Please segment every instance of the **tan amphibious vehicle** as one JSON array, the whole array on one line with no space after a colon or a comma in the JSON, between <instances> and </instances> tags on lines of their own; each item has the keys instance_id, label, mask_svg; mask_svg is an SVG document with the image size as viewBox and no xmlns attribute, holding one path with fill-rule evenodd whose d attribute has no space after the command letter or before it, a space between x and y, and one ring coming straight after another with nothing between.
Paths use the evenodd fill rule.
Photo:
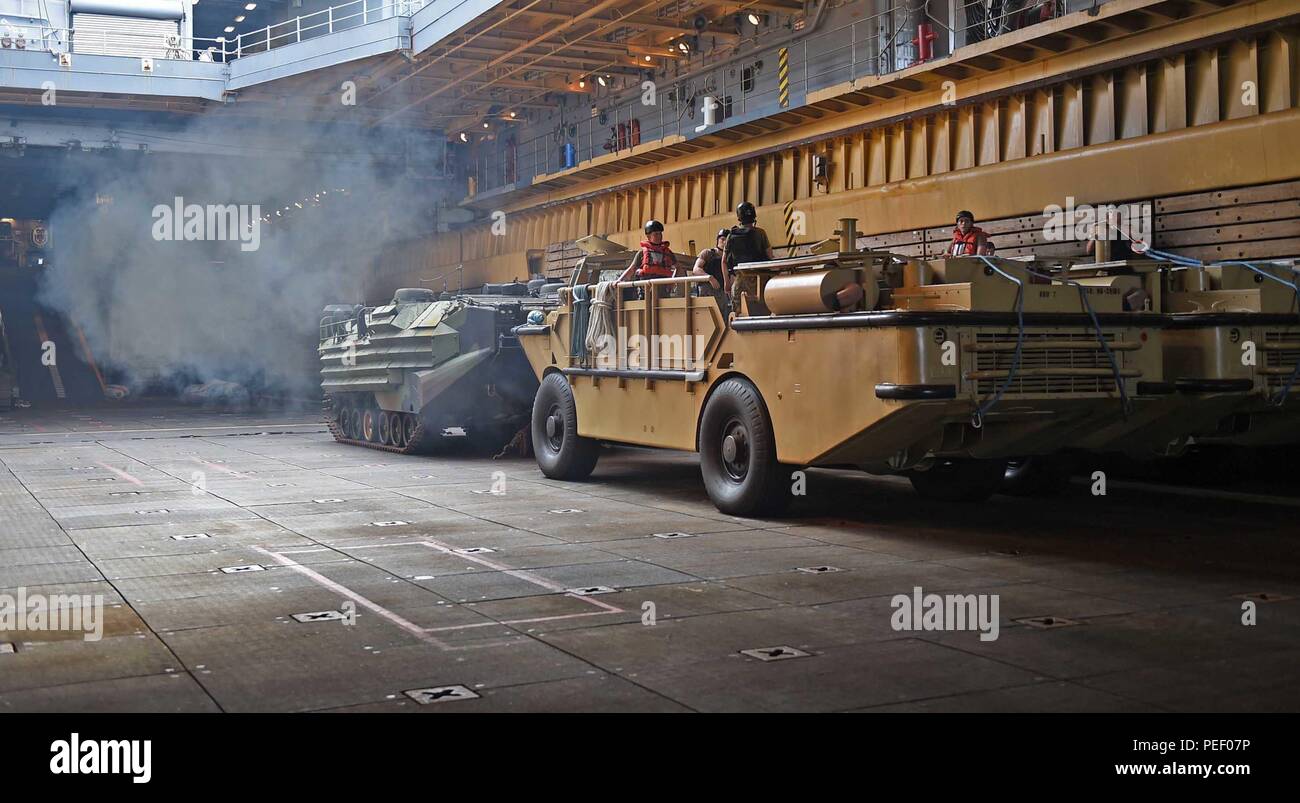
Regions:
<instances>
[{"instance_id":1,"label":"tan amphibious vehicle","mask_svg":"<svg viewBox=\"0 0 1300 803\"><path fill-rule=\"evenodd\" d=\"M590 285L585 293L565 293L543 321L514 328L540 383L532 414L532 438L539 466L551 478L581 479L593 471L602 441L700 452L702 472L709 495L719 509L735 515L771 511L789 499L791 470L806 466L853 467L875 473L905 473L922 494L951 499L982 499L997 490L1008 458L1050 453L1060 448L1067 434L1105 424L1174 391L1164 378L1160 335L1167 317L1132 309L1124 288L1063 284L1035 274L1027 262L985 257L959 257L924 261L856 250L855 220L845 219L837 235L809 255L737 266L729 314L702 276ZM833 311L836 297L856 299L849 307ZM860 290L836 296L855 283Z\"/></svg>"}]
</instances>

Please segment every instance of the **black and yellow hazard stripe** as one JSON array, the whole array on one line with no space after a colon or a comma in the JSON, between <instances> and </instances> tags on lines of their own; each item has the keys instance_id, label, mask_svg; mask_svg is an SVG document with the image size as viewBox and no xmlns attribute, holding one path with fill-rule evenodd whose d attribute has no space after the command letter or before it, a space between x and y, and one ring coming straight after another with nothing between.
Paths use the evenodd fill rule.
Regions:
<instances>
[{"instance_id":1,"label":"black and yellow hazard stripe","mask_svg":"<svg viewBox=\"0 0 1300 803\"><path fill-rule=\"evenodd\" d=\"M787 201L784 206L784 215L785 227L787 235L787 244L792 253L796 243L795 242L793 227L793 217L794 205L793 201Z\"/></svg>"},{"instance_id":2,"label":"black and yellow hazard stripe","mask_svg":"<svg viewBox=\"0 0 1300 803\"><path fill-rule=\"evenodd\" d=\"M779 96L780 106L784 108L788 108L790 104L789 93L789 87L790 83L789 74L789 57L788 48L779 48L778 60L779 60L778 74L779 80Z\"/></svg>"}]
</instances>

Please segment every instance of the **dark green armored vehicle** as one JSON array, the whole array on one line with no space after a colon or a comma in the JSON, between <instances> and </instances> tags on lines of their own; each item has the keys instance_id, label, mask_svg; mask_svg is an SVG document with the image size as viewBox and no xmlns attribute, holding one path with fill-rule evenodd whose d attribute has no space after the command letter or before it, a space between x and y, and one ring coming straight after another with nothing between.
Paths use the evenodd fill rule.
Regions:
<instances>
[{"instance_id":1,"label":"dark green armored vehicle","mask_svg":"<svg viewBox=\"0 0 1300 803\"><path fill-rule=\"evenodd\" d=\"M526 322L530 311L545 309L545 302L522 284L489 286L480 294L437 294L425 288L399 289L390 303L377 307L335 305L324 308L321 320L319 350L326 420L336 441L401 453L433 451L450 431L460 429L476 447L496 449L503 447L526 422L538 384L510 329Z\"/></svg>"}]
</instances>

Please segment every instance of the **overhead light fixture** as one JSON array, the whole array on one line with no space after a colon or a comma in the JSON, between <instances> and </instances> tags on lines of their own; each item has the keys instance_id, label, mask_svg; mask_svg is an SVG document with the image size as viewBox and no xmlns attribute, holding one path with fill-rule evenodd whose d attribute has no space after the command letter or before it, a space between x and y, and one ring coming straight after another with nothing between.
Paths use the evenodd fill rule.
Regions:
<instances>
[{"instance_id":1,"label":"overhead light fixture","mask_svg":"<svg viewBox=\"0 0 1300 803\"><path fill-rule=\"evenodd\" d=\"M489 127L489 123L485 121L482 124L482 125L484 129L488 129Z\"/></svg>"},{"instance_id":2,"label":"overhead light fixture","mask_svg":"<svg viewBox=\"0 0 1300 803\"><path fill-rule=\"evenodd\" d=\"M586 84L585 79L580 79L578 83L580 89L585 89Z\"/></svg>"},{"instance_id":3,"label":"overhead light fixture","mask_svg":"<svg viewBox=\"0 0 1300 803\"><path fill-rule=\"evenodd\" d=\"M678 48L683 54L688 54L690 50L690 46L685 40L681 40L683 41L678 42Z\"/></svg>"},{"instance_id":4,"label":"overhead light fixture","mask_svg":"<svg viewBox=\"0 0 1300 803\"><path fill-rule=\"evenodd\" d=\"M250 11L255 10L257 6L256 2L251 2L244 5L245 10Z\"/></svg>"},{"instance_id":5,"label":"overhead light fixture","mask_svg":"<svg viewBox=\"0 0 1300 803\"><path fill-rule=\"evenodd\" d=\"M751 24L756 26L760 24L762 20L759 15L753 12L749 12L747 16L748 20Z\"/></svg>"},{"instance_id":6,"label":"overhead light fixture","mask_svg":"<svg viewBox=\"0 0 1300 803\"><path fill-rule=\"evenodd\" d=\"M648 63L652 61L652 57L648 54L644 56L644 61Z\"/></svg>"},{"instance_id":7,"label":"overhead light fixture","mask_svg":"<svg viewBox=\"0 0 1300 803\"><path fill-rule=\"evenodd\" d=\"M224 28L224 32L227 33L231 33L236 29L232 26L228 26Z\"/></svg>"},{"instance_id":8,"label":"overhead light fixture","mask_svg":"<svg viewBox=\"0 0 1300 803\"><path fill-rule=\"evenodd\" d=\"M602 75L597 77L597 81L599 85L603 87L607 86L606 78Z\"/></svg>"},{"instance_id":9,"label":"overhead light fixture","mask_svg":"<svg viewBox=\"0 0 1300 803\"><path fill-rule=\"evenodd\" d=\"M517 116L517 112L512 110L509 113L509 117L514 120Z\"/></svg>"},{"instance_id":10,"label":"overhead light fixture","mask_svg":"<svg viewBox=\"0 0 1300 803\"><path fill-rule=\"evenodd\" d=\"M238 16L233 20L237 23L239 23L243 22L246 18L243 14Z\"/></svg>"},{"instance_id":11,"label":"overhead light fixture","mask_svg":"<svg viewBox=\"0 0 1300 803\"><path fill-rule=\"evenodd\" d=\"M469 138L466 132L460 132L459 138L462 143L468 143Z\"/></svg>"}]
</instances>

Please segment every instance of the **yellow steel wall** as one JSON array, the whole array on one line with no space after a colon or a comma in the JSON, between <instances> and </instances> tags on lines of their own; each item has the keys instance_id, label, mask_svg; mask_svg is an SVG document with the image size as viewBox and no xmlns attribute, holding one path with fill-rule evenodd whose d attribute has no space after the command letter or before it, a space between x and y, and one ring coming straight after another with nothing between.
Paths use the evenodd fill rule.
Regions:
<instances>
[{"instance_id":1,"label":"yellow steel wall","mask_svg":"<svg viewBox=\"0 0 1300 803\"><path fill-rule=\"evenodd\" d=\"M652 216L666 222L668 239L680 250L709 245L718 227L732 224L735 204L748 199L760 206L760 219L777 245L784 243L782 205L790 200L807 216L808 232L797 240L807 243L829 235L839 217L858 217L860 231L869 234L945 224L957 208L972 208L980 218L1030 214L1073 195L1077 202L1099 203L1300 178L1300 111L1300 74L1297 27L1288 26L1229 42L1151 59L955 107L930 106L901 121L886 122L849 133L676 176L649 179L634 187L617 187L592 197L508 214L505 235L493 236L488 223L389 249L379 283L386 289L465 264L467 285L527 277L526 251L595 232L632 246L639 240L642 222ZM813 154L830 156L830 179L822 186L813 181Z\"/></svg>"}]
</instances>

